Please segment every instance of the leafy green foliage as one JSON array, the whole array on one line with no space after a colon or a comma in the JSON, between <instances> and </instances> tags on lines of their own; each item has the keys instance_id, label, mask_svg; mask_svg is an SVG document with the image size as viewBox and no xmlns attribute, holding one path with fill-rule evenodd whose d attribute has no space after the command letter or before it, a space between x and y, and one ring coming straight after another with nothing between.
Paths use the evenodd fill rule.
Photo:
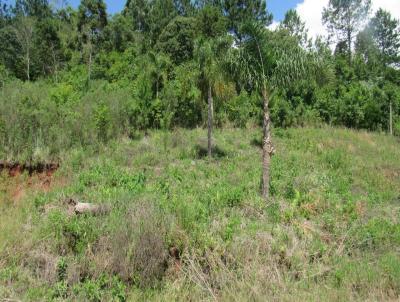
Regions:
<instances>
[{"instance_id":1,"label":"leafy green foliage","mask_svg":"<svg viewBox=\"0 0 400 302\"><path fill-rule=\"evenodd\" d=\"M159 49L169 55L175 64L180 64L189 60L193 59L194 42L196 34L195 19L188 17L183 17L179 16L174 19L165 27L160 35L158 42L158 49Z\"/></svg>"},{"instance_id":2,"label":"leafy green foliage","mask_svg":"<svg viewBox=\"0 0 400 302\"><path fill-rule=\"evenodd\" d=\"M267 4L265 0L227 0L223 2L223 9L229 21L229 30L234 33L236 38L239 40L246 36L246 33L242 31L242 26L247 23L255 21L261 24L265 27L269 25L272 21L272 15L267 10Z\"/></svg>"},{"instance_id":3,"label":"leafy green foliage","mask_svg":"<svg viewBox=\"0 0 400 302\"><path fill-rule=\"evenodd\" d=\"M280 26L282 29L287 30L290 34L292 36L296 37L301 45L306 47L308 42L308 38L307 29L305 28L305 24L295 10L291 9L285 15L285 17Z\"/></svg>"},{"instance_id":4,"label":"leafy green foliage","mask_svg":"<svg viewBox=\"0 0 400 302\"><path fill-rule=\"evenodd\" d=\"M370 22L371 31L377 46L380 52L381 59L384 64L400 64L399 52L400 42L399 21L395 19L391 16L389 12L379 9L376 13Z\"/></svg>"},{"instance_id":5,"label":"leafy green foliage","mask_svg":"<svg viewBox=\"0 0 400 302\"><path fill-rule=\"evenodd\" d=\"M242 91L241 94L232 99L228 104L227 102L227 107L228 115L229 119L235 126L244 128L248 122L254 116L257 111L257 98L253 96L249 96L246 91ZM249 103L249 99L251 100Z\"/></svg>"},{"instance_id":6,"label":"leafy green foliage","mask_svg":"<svg viewBox=\"0 0 400 302\"><path fill-rule=\"evenodd\" d=\"M255 93L264 83L273 95L271 99L272 123L280 127L314 125L324 122L371 130L389 130L390 103L392 107L393 129L399 118L398 69L394 68L398 61L399 23L387 12L379 9L364 29L358 26L369 9L369 1L331 1L325 11L324 18L331 34L339 37L334 55L322 37L310 43L304 23L294 11L289 11L280 27L273 32L264 28L272 21L264 0L254 1L158 1L127 1L124 11L111 17L107 15L105 1L83 1L77 11L63 4L51 6L48 1L20 1L13 6L2 7L0 35L0 84L4 92L1 97L4 103L10 90L4 86L14 77L23 80L38 80L61 91L49 93L56 104L46 115L60 122L62 128L71 127L83 111L89 117L82 130L74 129L66 133L74 133L73 143L90 144L107 141L120 133L133 137L137 131L152 128L194 127L206 124L206 107L202 101L207 95L207 83L211 78L214 101L216 126L221 126L230 119L236 127L260 120L261 102L252 99L252 106L246 106L243 96L244 92L256 98ZM99 96L103 88L111 95L125 95L116 106ZM83 104L92 94L97 100L88 106ZM56 154L60 148L56 147L44 152ZM3 117L2 129L10 129ZM230 56L236 68L226 62ZM36 138L36 146L46 145ZM348 61L349 45L352 61ZM110 84L105 89L102 80ZM345 25L346 15L351 22ZM47 104L47 96L40 103ZM3 148L14 149L6 144Z\"/></svg>"}]
</instances>

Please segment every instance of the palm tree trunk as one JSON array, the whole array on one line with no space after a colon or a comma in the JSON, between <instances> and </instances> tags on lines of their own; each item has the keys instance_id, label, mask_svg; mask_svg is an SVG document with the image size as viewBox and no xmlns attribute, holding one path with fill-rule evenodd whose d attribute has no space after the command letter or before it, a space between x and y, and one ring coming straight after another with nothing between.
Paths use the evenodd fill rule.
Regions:
<instances>
[{"instance_id":1,"label":"palm tree trunk","mask_svg":"<svg viewBox=\"0 0 400 302\"><path fill-rule=\"evenodd\" d=\"M53 60L53 70L55 78L55 81L58 82L58 78L57 74L58 70L57 65L56 53L55 52L53 44L51 48Z\"/></svg>"},{"instance_id":2,"label":"palm tree trunk","mask_svg":"<svg viewBox=\"0 0 400 302\"><path fill-rule=\"evenodd\" d=\"M394 136L393 135L393 116L392 101L390 101L390 114L389 121L390 135Z\"/></svg>"},{"instance_id":3,"label":"palm tree trunk","mask_svg":"<svg viewBox=\"0 0 400 302\"><path fill-rule=\"evenodd\" d=\"M26 72L27 74L27 79L29 83L30 79L30 55L29 48L26 55L27 66L27 70Z\"/></svg>"},{"instance_id":4,"label":"palm tree trunk","mask_svg":"<svg viewBox=\"0 0 400 302\"><path fill-rule=\"evenodd\" d=\"M88 34L88 44L89 54L88 71L88 86L90 86L91 79L92 65L92 54L93 50L92 37L92 33L89 29Z\"/></svg>"},{"instance_id":5,"label":"palm tree trunk","mask_svg":"<svg viewBox=\"0 0 400 302\"><path fill-rule=\"evenodd\" d=\"M347 40L348 46L347 44L348 48L348 62L351 67L352 61L352 47L351 43L352 39L351 36L351 32L349 29L347 35L348 35Z\"/></svg>"},{"instance_id":6,"label":"palm tree trunk","mask_svg":"<svg viewBox=\"0 0 400 302\"><path fill-rule=\"evenodd\" d=\"M212 138L213 118L213 105L212 88L211 83L209 83L208 88L208 155L210 159L212 156Z\"/></svg>"},{"instance_id":7,"label":"palm tree trunk","mask_svg":"<svg viewBox=\"0 0 400 302\"><path fill-rule=\"evenodd\" d=\"M158 101L159 97L159 81L158 76L157 74L156 87L156 98Z\"/></svg>"},{"instance_id":8,"label":"palm tree trunk","mask_svg":"<svg viewBox=\"0 0 400 302\"><path fill-rule=\"evenodd\" d=\"M351 66L352 60L352 44L351 46L352 38L352 33L351 18L350 20L351 13L349 12L347 12L347 25L346 23L347 29L347 35L348 59L349 66Z\"/></svg>"},{"instance_id":9,"label":"palm tree trunk","mask_svg":"<svg viewBox=\"0 0 400 302\"><path fill-rule=\"evenodd\" d=\"M263 128L263 156L262 179L262 196L267 203L269 196L269 192L270 168L271 158L274 153L274 148L272 143L271 132L271 127L269 107L269 97L267 89L265 87L262 91L263 103L264 107Z\"/></svg>"},{"instance_id":10,"label":"palm tree trunk","mask_svg":"<svg viewBox=\"0 0 400 302\"><path fill-rule=\"evenodd\" d=\"M91 69L92 65L91 67L92 63L92 50L90 49L89 57L88 72L88 82L90 85L91 77Z\"/></svg>"}]
</instances>

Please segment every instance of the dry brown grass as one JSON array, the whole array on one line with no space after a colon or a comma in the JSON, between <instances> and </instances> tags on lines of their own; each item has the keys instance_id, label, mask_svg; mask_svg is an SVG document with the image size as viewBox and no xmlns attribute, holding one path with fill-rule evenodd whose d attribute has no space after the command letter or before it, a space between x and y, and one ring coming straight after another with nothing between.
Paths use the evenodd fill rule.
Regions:
<instances>
[{"instance_id":1,"label":"dry brown grass","mask_svg":"<svg viewBox=\"0 0 400 302\"><path fill-rule=\"evenodd\" d=\"M36 278L43 280L49 284L53 284L58 281L57 278L58 278L57 271L58 270L57 265L59 260L59 256L54 255L42 250L34 250L29 252L27 256L24 260L24 266L29 269Z\"/></svg>"},{"instance_id":2,"label":"dry brown grass","mask_svg":"<svg viewBox=\"0 0 400 302\"><path fill-rule=\"evenodd\" d=\"M124 281L130 283L134 283L144 287L153 286L162 278L167 268L168 253L168 249L165 241L166 227L163 223L164 219L160 217L152 203L144 201L136 204L129 209L124 219L116 231L106 237L101 238L95 251L93 256L98 268L98 274L101 274L103 270L108 271L119 276Z\"/></svg>"}]
</instances>

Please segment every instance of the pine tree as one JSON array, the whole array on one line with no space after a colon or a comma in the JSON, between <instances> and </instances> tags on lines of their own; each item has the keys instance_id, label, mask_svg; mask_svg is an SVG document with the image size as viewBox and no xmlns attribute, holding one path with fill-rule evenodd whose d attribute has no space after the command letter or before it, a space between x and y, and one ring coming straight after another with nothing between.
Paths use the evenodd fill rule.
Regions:
<instances>
[{"instance_id":1,"label":"pine tree","mask_svg":"<svg viewBox=\"0 0 400 302\"><path fill-rule=\"evenodd\" d=\"M242 30L243 25L247 23L256 21L265 26L271 25L272 19L272 15L267 10L266 0L224 0L223 3L223 10L229 21L229 29L235 36L238 41L242 40L244 34Z\"/></svg>"},{"instance_id":2,"label":"pine tree","mask_svg":"<svg viewBox=\"0 0 400 302\"><path fill-rule=\"evenodd\" d=\"M90 83L91 77L91 70L93 61L93 57L95 53L95 46L99 46L99 42L101 41L102 33L107 24L107 19L106 6L103 0L82 0L78 10L78 31L80 35L82 49L87 58L88 72L88 80Z\"/></svg>"},{"instance_id":3,"label":"pine tree","mask_svg":"<svg viewBox=\"0 0 400 302\"><path fill-rule=\"evenodd\" d=\"M292 9L285 14L285 17L280 26L280 28L288 31L291 36L295 37L302 46L307 46L308 40L308 32L305 26L305 24L301 19L296 10Z\"/></svg>"},{"instance_id":4,"label":"pine tree","mask_svg":"<svg viewBox=\"0 0 400 302\"><path fill-rule=\"evenodd\" d=\"M400 64L400 32L399 21L392 17L390 13L382 9L379 9L374 16L371 21L369 27L375 42L380 52L380 56L382 63L386 65L393 64Z\"/></svg>"},{"instance_id":5,"label":"pine tree","mask_svg":"<svg viewBox=\"0 0 400 302\"><path fill-rule=\"evenodd\" d=\"M369 14L371 6L371 0L329 0L328 7L324 8L323 15L323 21L327 28L331 38L336 37L336 42L339 43L346 48L349 64L351 63L353 42L363 23L365 22L366 18Z\"/></svg>"}]
</instances>

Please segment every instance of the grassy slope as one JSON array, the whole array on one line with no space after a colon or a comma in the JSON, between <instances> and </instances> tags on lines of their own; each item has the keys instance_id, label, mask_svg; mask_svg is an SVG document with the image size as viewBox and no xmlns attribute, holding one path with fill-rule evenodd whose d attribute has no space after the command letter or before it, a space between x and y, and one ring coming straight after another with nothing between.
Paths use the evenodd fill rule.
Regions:
<instances>
[{"instance_id":1,"label":"grassy slope","mask_svg":"<svg viewBox=\"0 0 400 302\"><path fill-rule=\"evenodd\" d=\"M63 180L65 186L53 188L50 192L29 195L15 207L3 201L0 214L0 296L28 300L51 299L116 299L125 297L134 301L140 299L163 301L179 300L264 301L267 296L269 300L394 300L400 298L400 144L398 140L382 135L328 128L275 130L274 137L278 154L273 158L272 183L273 200L267 206L259 197L260 165L259 130L220 130L215 134L219 149L217 158L210 162L200 156L196 144L205 145L205 130L179 130L173 133L152 132L149 137L134 141L123 140L112 143L99 152L78 150L65 154L62 166L55 177ZM107 203L113 206L112 214L101 217L69 217L63 200L68 197L98 203ZM166 254L170 248L180 251L179 261ZM165 261L169 268L164 272Z\"/></svg>"}]
</instances>

